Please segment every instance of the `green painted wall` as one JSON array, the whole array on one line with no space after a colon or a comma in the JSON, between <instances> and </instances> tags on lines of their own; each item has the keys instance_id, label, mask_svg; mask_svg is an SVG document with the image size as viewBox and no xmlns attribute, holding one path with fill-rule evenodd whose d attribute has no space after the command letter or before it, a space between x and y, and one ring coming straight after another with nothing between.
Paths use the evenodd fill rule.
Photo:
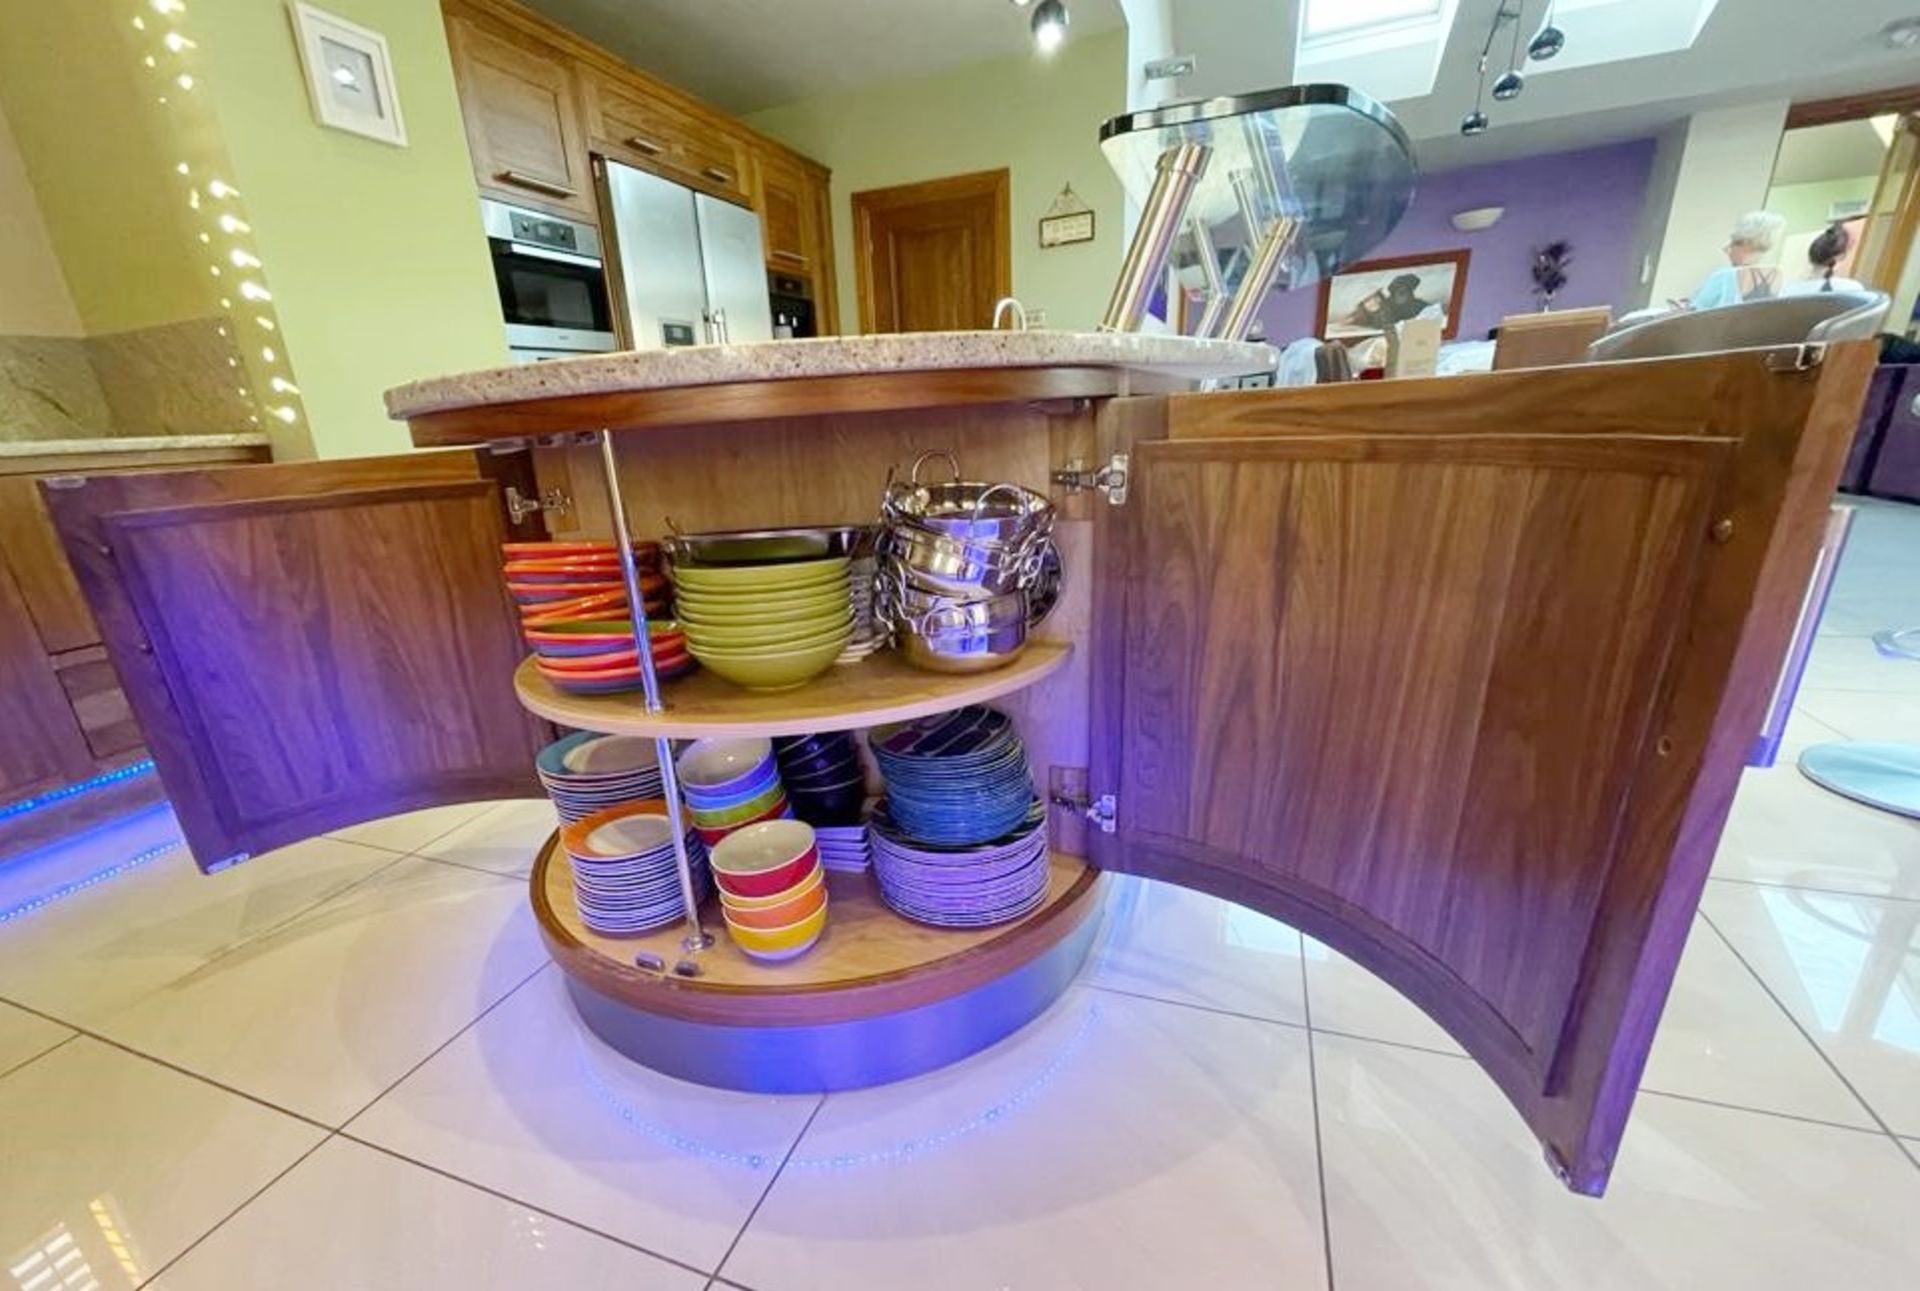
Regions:
<instances>
[{"instance_id":1,"label":"green painted wall","mask_svg":"<svg viewBox=\"0 0 1920 1291\"><path fill-rule=\"evenodd\" d=\"M382 33L388 42L409 143L405 149L318 125L313 119L286 6L279 0L193 0L189 19L206 64L206 83L250 218L309 418L314 450L321 457L366 456L409 448L405 426L387 419L380 397L385 388L421 377L503 364L508 357L437 0L327 0L326 9Z\"/></svg>"},{"instance_id":2,"label":"green painted wall","mask_svg":"<svg viewBox=\"0 0 1920 1291\"><path fill-rule=\"evenodd\" d=\"M1011 172L1013 290L1025 305L1045 309L1049 328L1091 329L1103 314L1123 253L1123 193L1097 146L1100 122L1125 109L1127 34L1122 30L1073 39L1051 59L1023 55L770 109L748 116L747 122L832 168L833 219L842 326L849 333L858 328L850 194L863 190L1006 166ZM1097 235L1092 243L1048 250L1039 249L1037 223L1066 183L1096 211Z\"/></svg>"},{"instance_id":3,"label":"green painted wall","mask_svg":"<svg viewBox=\"0 0 1920 1291\"><path fill-rule=\"evenodd\" d=\"M10 4L0 28L0 103L10 124L84 332L99 335L217 313L217 300L193 246L170 170L177 158L158 93L163 89L159 74L142 66L128 17L137 7L98 0L65 0L58 4Z\"/></svg>"},{"instance_id":4,"label":"green painted wall","mask_svg":"<svg viewBox=\"0 0 1920 1291\"><path fill-rule=\"evenodd\" d=\"M1820 182L1775 186L1767 192L1766 207L1787 219L1787 235L1820 231L1827 227L1832 203L1839 201L1871 201L1877 182L1877 174Z\"/></svg>"}]
</instances>

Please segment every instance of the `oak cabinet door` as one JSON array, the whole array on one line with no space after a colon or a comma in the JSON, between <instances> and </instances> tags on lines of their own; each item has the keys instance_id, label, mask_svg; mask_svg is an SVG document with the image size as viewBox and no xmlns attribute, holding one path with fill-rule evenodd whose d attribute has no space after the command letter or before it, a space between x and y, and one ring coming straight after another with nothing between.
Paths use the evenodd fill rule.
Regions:
<instances>
[{"instance_id":1,"label":"oak cabinet door","mask_svg":"<svg viewBox=\"0 0 1920 1291\"><path fill-rule=\"evenodd\" d=\"M540 793L530 765L548 730L519 706L510 679L521 653L515 616L500 579L500 543L506 536L498 486L480 474L475 453L447 454L90 478L45 493L195 858L203 870L362 820L442 803Z\"/></svg>"},{"instance_id":2,"label":"oak cabinet door","mask_svg":"<svg viewBox=\"0 0 1920 1291\"><path fill-rule=\"evenodd\" d=\"M1128 498L1097 521L1092 795L1114 795L1114 832L1089 831L1096 864L1209 891L1279 917L1359 961L1424 1009L1490 1072L1544 1143L1550 1164L1576 1191L1602 1191L1743 758L1773 687L1871 357L1851 348L1813 372L1775 372L1762 353L1341 388L1116 401L1103 418L1110 449L1129 454Z\"/></svg>"},{"instance_id":3,"label":"oak cabinet door","mask_svg":"<svg viewBox=\"0 0 1920 1291\"><path fill-rule=\"evenodd\" d=\"M587 152L578 119L570 62L561 51L546 49L524 36L509 37L464 16L449 14L446 25L468 142L479 186L504 199L554 209L590 220L595 216Z\"/></svg>"}]
</instances>

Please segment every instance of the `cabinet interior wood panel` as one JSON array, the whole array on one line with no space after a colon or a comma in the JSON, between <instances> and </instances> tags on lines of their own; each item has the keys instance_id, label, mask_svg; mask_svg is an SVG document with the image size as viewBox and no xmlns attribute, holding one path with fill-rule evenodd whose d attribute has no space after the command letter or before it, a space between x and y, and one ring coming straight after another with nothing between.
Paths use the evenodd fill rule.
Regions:
<instances>
[{"instance_id":1,"label":"cabinet interior wood panel","mask_svg":"<svg viewBox=\"0 0 1920 1291\"><path fill-rule=\"evenodd\" d=\"M39 481L31 476L0 477L0 558L10 570L36 630L42 653L51 654L77 649L99 641L99 632L61 548L39 492Z\"/></svg>"},{"instance_id":2,"label":"cabinet interior wood panel","mask_svg":"<svg viewBox=\"0 0 1920 1291\"><path fill-rule=\"evenodd\" d=\"M0 742L0 803L67 781L85 778L92 771L92 759L72 710L40 642L26 605L7 566L0 564L0 695L5 697L0 706L9 730Z\"/></svg>"}]
</instances>

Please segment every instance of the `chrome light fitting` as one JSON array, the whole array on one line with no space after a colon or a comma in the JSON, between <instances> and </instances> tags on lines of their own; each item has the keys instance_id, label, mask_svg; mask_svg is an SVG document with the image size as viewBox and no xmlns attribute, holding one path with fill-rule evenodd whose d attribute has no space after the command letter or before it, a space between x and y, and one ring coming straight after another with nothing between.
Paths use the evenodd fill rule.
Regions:
<instances>
[{"instance_id":1,"label":"chrome light fitting","mask_svg":"<svg viewBox=\"0 0 1920 1291\"><path fill-rule=\"evenodd\" d=\"M1470 137L1484 133L1490 126L1490 119L1483 106L1487 91L1486 74L1489 68L1492 48L1504 25L1512 24L1512 43L1507 67L1492 84L1492 97L1498 102L1509 102L1521 96L1526 84L1521 53L1521 27L1525 12L1525 0L1502 0L1492 21L1478 61L1479 80L1474 109L1461 119L1460 133ZM1527 45L1527 57L1541 61L1554 57L1564 46L1565 36L1552 22L1554 0L1549 0L1541 29Z\"/></svg>"},{"instance_id":2,"label":"chrome light fitting","mask_svg":"<svg viewBox=\"0 0 1920 1291\"><path fill-rule=\"evenodd\" d=\"M1560 53L1565 43L1565 35L1553 22L1554 4L1550 0L1542 27L1529 43L1527 56L1534 61L1547 61Z\"/></svg>"},{"instance_id":3,"label":"chrome light fitting","mask_svg":"<svg viewBox=\"0 0 1920 1291\"><path fill-rule=\"evenodd\" d=\"M1039 51L1052 54L1063 42L1071 19L1063 0L1040 0L1034 7L1030 23L1032 34Z\"/></svg>"}]
</instances>

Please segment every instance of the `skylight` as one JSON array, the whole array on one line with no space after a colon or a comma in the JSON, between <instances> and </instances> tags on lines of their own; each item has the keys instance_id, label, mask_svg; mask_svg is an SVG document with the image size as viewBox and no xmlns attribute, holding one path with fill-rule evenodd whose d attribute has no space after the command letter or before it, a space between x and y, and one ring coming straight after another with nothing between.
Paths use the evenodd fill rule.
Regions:
<instances>
[{"instance_id":1,"label":"skylight","mask_svg":"<svg viewBox=\"0 0 1920 1291\"><path fill-rule=\"evenodd\" d=\"M1374 33L1406 23L1437 18L1441 0L1306 0L1302 37L1304 41L1335 39Z\"/></svg>"}]
</instances>

